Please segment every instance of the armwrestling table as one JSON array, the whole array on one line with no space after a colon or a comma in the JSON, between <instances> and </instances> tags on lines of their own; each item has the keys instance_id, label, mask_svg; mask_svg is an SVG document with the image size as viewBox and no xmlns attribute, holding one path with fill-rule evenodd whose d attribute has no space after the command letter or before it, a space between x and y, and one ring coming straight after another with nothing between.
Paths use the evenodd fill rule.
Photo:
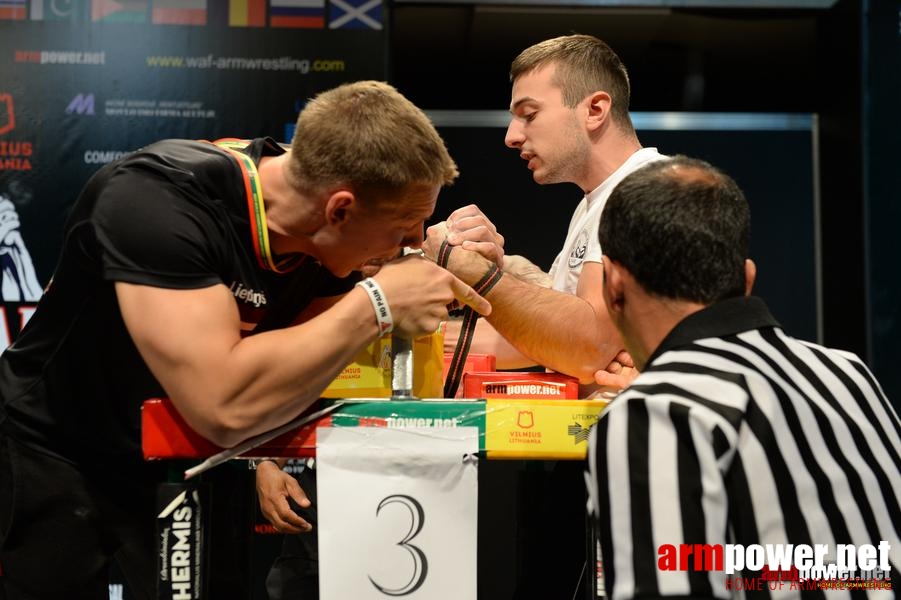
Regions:
<instances>
[{"instance_id":1,"label":"armwrestling table","mask_svg":"<svg viewBox=\"0 0 901 600\"><path fill-rule=\"evenodd\" d=\"M325 408L331 411L298 427L289 429L259 444L239 445L229 458L314 458L316 448L316 430L320 427L478 427L480 454L491 461L506 459L508 463L519 461L581 461L585 458L589 428L595 422L606 403L599 400L542 400L524 398L435 400L378 399L322 399L303 414L310 415ZM502 498L514 492L518 481L510 476L510 469L500 466L502 460L489 469L491 481L484 481L480 470L479 513L487 513L485 518L480 518L479 553L491 561L491 567L479 566L479 597L503 598L504 594L490 588L499 584L495 579L502 578L505 567L503 560L514 561L509 548L502 545L521 542L497 535L497 529L510 512L517 510ZM145 460L207 460L227 451L192 431L169 400L155 399L144 403L142 414L142 444ZM582 580L583 598L595 599L594 569L586 569ZM594 564L594 539L587 527L585 548L589 566ZM544 548L541 552L554 553L554 548ZM542 468L531 463L525 468ZM520 548L511 553L523 554ZM573 598L571 589L565 596Z\"/></svg>"}]
</instances>

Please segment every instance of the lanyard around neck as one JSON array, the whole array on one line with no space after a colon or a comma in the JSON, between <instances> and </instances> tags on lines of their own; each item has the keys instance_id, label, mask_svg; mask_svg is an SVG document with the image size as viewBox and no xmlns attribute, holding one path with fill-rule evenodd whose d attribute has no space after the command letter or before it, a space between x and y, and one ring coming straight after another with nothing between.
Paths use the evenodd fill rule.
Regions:
<instances>
[{"instance_id":1,"label":"lanyard around neck","mask_svg":"<svg viewBox=\"0 0 901 600\"><path fill-rule=\"evenodd\" d=\"M269 241L268 230L261 185L257 167L252 158L241 151L248 146L249 141L232 138L223 138L212 143L229 153L235 160L242 174L248 206L248 211L255 254L261 267L279 273L285 273L297 267L299 263L297 254L285 260L277 263L273 257Z\"/></svg>"}]
</instances>

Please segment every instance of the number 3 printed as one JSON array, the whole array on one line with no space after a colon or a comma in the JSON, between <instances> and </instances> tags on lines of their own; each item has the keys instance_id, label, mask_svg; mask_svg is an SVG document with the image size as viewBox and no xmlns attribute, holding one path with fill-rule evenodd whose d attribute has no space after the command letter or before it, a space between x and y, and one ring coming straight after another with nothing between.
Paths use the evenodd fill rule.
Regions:
<instances>
[{"instance_id":1,"label":"number 3 printed","mask_svg":"<svg viewBox=\"0 0 901 600\"><path fill-rule=\"evenodd\" d=\"M423 550L409 542L418 535L422 528L424 521L424 512L420 503L412 497L400 494L396 494L384 498L379 504L376 512L377 516L381 509L389 504L398 503L404 506L410 511L411 519L410 528L406 535L397 545L402 547L410 553L413 559L413 572L411 578L404 586L394 589L387 588L380 585L369 576L370 582L382 593L391 596L404 596L412 593L424 584L428 571L428 562Z\"/></svg>"}]
</instances>

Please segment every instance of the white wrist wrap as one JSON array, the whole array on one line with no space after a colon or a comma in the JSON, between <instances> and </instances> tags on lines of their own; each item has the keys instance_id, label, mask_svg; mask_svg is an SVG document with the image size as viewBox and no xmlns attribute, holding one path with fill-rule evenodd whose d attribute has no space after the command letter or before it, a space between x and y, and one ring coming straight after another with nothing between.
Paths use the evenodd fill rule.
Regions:
<instances>
[{"instance_id":1,"label":"white wrist wrap","mask_svg":"<svg viewBox=\"0 0 901 600\"><path fill-rule=\"evenodd\" d=\"M368 295L373 307L379 327L380 335L389 333L394 329L394 324L390 309L387 302L383 291L377 282L372 278L367 278L354 284L365 290Z\"/></svg>"}]
</instances>

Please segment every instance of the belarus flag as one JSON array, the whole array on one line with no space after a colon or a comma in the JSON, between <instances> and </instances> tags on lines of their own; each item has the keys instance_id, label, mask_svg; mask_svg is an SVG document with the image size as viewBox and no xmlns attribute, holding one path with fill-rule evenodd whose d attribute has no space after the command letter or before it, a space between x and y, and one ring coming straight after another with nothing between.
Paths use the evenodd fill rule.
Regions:
<instances>
[{"instance_id":1,"label":"belarus flag","mask_svg":"<svg viewBox=\"0 0 901 600\"><path fill-rule=\"evenodd\" d=\"M324 28L325 22L325 0L270 0L270 27L315 28Z\"/></svg>"},{"instance_id":2,"label":"belarus flag","mask_svg":"<svg viewBox=\"0 0 901 600\"><path fill-rule=\"evenodd\" d=\"M194 25L205 25L207 21L207 11L206 0L155 0L152 11L152 20L153 24Z\"/></svg>"}]
</instances>

